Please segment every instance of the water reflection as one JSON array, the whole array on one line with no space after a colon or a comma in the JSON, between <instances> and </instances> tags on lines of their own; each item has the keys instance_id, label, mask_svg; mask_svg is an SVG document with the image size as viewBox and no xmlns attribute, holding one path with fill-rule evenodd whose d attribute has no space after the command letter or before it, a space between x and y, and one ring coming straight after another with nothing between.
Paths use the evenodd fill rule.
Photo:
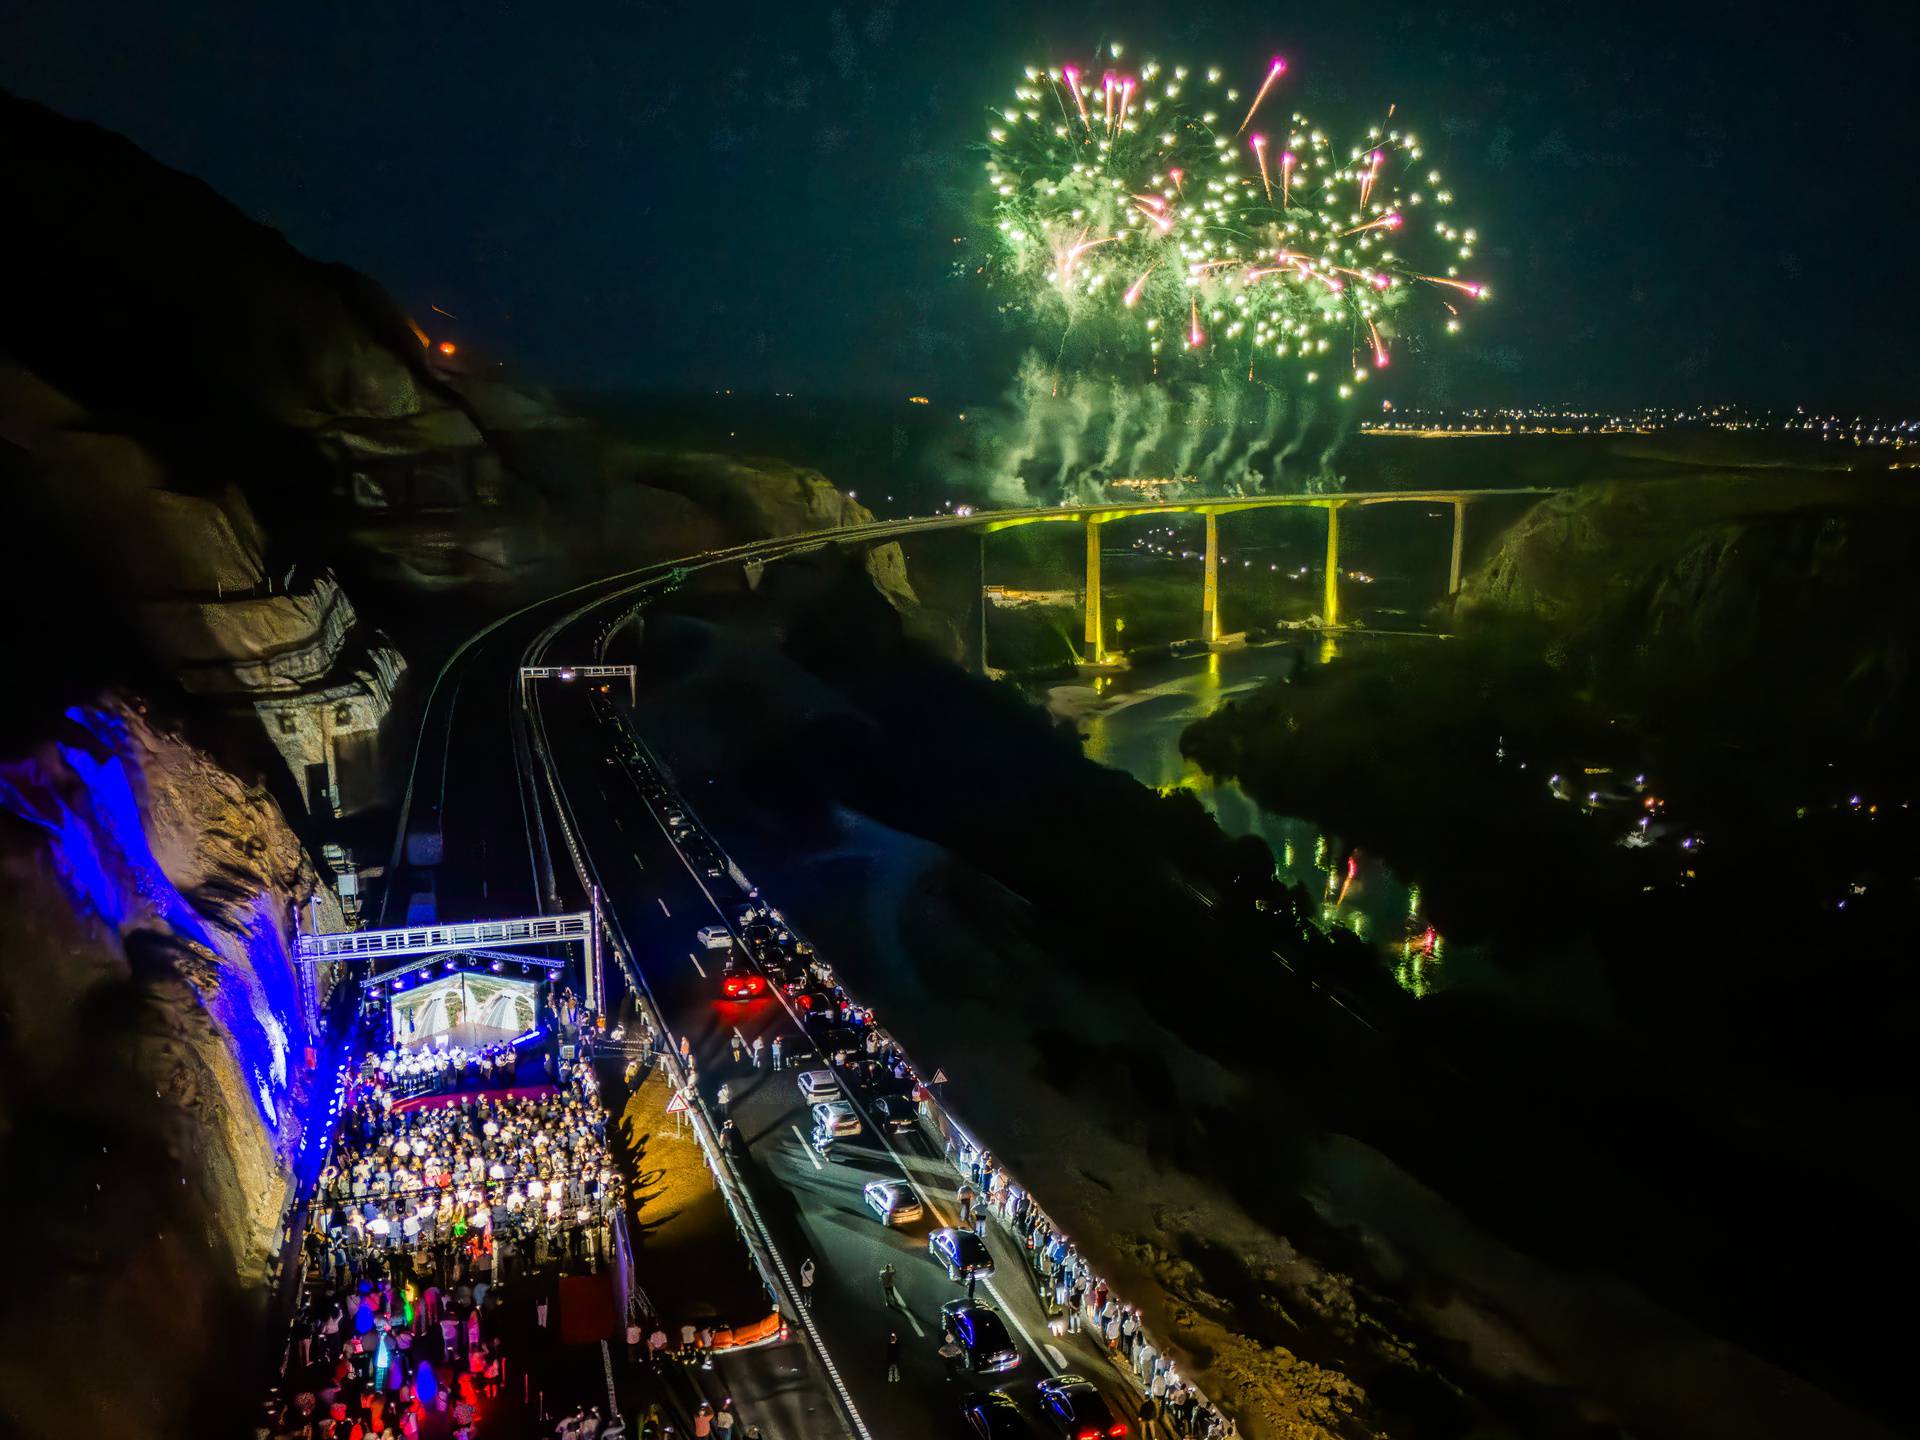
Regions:
<instances>
[{"instance_id":1,"label":"water reflection","mask_svg":"<svg viewBox=\"0 0 1920 1440\"><path fill-rule=\"evenodd\" d=\"M1444 946L1423 914L1419 887L1403 880L1381 858L1354 848L1310 820L1267 812L1233 781L1217 781L1179 751L1179 737L1187 726L1222 705L1329 657L1335 637L1325 635L1297 644L1253 647L1140 663L1130 670L1097 677L1093 686L1048 686L1055 704L1078 712L1086 755L1097 762L1124 771L1164 793L1180 787L1192 792L1230 835L1259 835L1273 852L1281 879L1306 891L1324 928L1343 928L1379 946L1383 964L1414 994L1427 994L1437 982Z\"/></svg>"}]
</instances>

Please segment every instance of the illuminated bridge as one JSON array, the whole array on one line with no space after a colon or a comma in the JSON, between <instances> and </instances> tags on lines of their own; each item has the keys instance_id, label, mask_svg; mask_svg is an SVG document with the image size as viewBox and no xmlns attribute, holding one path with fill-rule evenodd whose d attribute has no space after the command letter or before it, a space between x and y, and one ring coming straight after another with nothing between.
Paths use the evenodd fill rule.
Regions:
<instances>
[{"instance_id":1,"label":"illuminated bridge","mask_svg":"<svg viewBox=\"0 0 1920 1440\"><path fill-rule=\"evenodd\" d=\"M1456 594L1460 587L1467 507L1472 503L1559 493L1553 487L1437 489L1212 498L1063 506L1017 510L982 510L965 514L883 521L814 534L786 552L829 544L891 541L933 531L966 530L983 534L1038 523L1078 523L1086 528L1085 626L1086 661L1097 666L1106 660L1101 611L1100 526L1135 517L1194 513L1205 517L1205 545L1202 593L1202 638L1211 645L1220 641L1218 610L1219 563L1218 520L1221 515L1243 511L1288 508L1322 509L1326 514L1326 560L1321 620L1327 628L1339 626L1340 514L1342 510L1389 504L1444 504L1453 507L1448 594Z\"/></svg>"}]
</instances>

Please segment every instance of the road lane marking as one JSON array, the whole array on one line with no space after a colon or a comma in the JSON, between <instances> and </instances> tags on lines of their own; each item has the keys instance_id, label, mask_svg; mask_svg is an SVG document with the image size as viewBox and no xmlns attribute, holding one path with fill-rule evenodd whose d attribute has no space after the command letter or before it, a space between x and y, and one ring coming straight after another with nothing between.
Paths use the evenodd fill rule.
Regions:
<instances>
[{"instance_id":1,"label":"road lane marking","mask_svg":"<svg viewBox=\"0 0 1920 1440\"><path fill-rule=\"evenodd\" d=\"M789 1128L795 1135L807 1157L817 1171L824 1168L804 1135L798 1130L797 1125L790 1124Z\"/></svg>"},{"instance_id":2,"label":"road lane marking","mask_svg":"<svg viewBox=\"0 0 1920 1440\"><path fill-rule=\"evenodd\" d=\"M1057 1347L1050 1343L1045 1346L1046 1355L1051 1359L1058 1370L1066 1370L1068 1363L1066 1357Z\"/></svg>"},{"instance_id":3,"label":"road lane marking","mask_svg":"<svg viewBox=\"0 0 1920 1440\"><path fill-rule=\"evenodd\" d=\"M688 958L702 979L706 978L706 973L693 953L689 952Z\"/></svg>"},{"instance_id":4,"label":"road lane marking","mask_svg":"<svg viewBox=\"0 0 1920 1440\"><path fill-rule=\"evenodd\" d=\"M656 897L656 900L662 910L663 914L671 918L671 912L668 908L663 898Z\"/></svg>"},{"instance_id":5,"label":"road lane marking","mask_svg":"<svg viewBox=\"0 0 1920 1440\"><path fill-rule=\"evenodd\" d=\"M641 861L636 852L630 851L630 854L638 868L642 870L646 868L643 861Z\"/></svg>"},{"instance_id":6,"label":"road lane marking","mask_svg":"<svg viewBox=\"0 0 1920 1440\"><path fill-rule=\"evenodd\" d=\"M917 1337L925 1338L926 1332L916 1318L912 1310L903 1300L898 1300L896 1307L904 1316Z\"/></svg>"}]
</instances>

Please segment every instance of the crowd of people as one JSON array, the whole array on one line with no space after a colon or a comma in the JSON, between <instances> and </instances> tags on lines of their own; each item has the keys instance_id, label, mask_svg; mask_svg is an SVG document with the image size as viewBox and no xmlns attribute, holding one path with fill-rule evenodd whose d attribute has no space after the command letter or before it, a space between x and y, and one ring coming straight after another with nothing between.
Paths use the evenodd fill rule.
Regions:
<instances>
[{"instance_id":1,"label":"crowd of people","mask_svg":"<svg viewBox=\"0 0 1920 1440\"><path fill-rule=\"evenodd\" d=\"M458 1045L419 1048L414 1050L390 1049L367 1060L367 1077L399 1099L458 1090L479 1090L513 1085L519 1065L519 1051L509 1040L469 1050Z\"/></svg>"},{"instance_id":2,"label":"crowd of people","mask_svg":"<svg viewBox=\"0 0 1920 1440\"><path fill-rule=\"evenodd\" d=\"M497 1241L534 1242L541 1254L563 1245L573 1254L619 1207L623 1187L606 1146L606 1119L591 1066L584 1060L563 1067L559 1086L536 1096L461 1095L442 1105L399 1111L385 1088L371 1085L357 1092L311 1207L312 1258L323 1281L346 1269L362 1275L383 1267L414 1275L446 1277L462 1265L491 1267Z\"/></svg>"},{"instance_id":3,"label":"crowd of people","mask_svg":"<svg viewBox=\"0 0 1920 1440\"><path fill-rule=\"evenodd\" d=\"M378 1276L315 1287L296 1319L286 1374L292 1390L276 1433L298 1440L420 1440L422 1433L472 1440L488 1402L500 1394L506 1363L486 1280L460 1281L446 1291Z\"/></svg>"}]
</instances>

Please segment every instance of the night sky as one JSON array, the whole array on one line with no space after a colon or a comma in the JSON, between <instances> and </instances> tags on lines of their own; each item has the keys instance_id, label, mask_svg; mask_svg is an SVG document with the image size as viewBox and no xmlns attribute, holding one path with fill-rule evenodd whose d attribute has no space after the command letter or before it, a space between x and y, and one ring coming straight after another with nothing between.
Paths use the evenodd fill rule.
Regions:
<instances>
[{"instance_id":1,"label":"night sky","mask_svg":"<svg viewBox=\"0 0 1920 1440\"><path fill-rule=\"evenodd\" d=\"M1805 403L1904 417L1919 412L1912 190L1920 25L1903 6L1513 4L1502 7L1185 3L1160 6L849 2L382 5L196 4L69 0L14 8L0 65L4 87L125 134L165 162L196 174L309 253L367 270L418 314L434 303L458 316L457 337L533 380L597 388L784 390L986 398L1004 389L1016 341L953 264L981 167L975 144L1025 64L1089 56L1104 38L1125 41L1130 54L1238 68L1254 84L1276 52L1292 66L1284 94L1340 134L1400 106L1485 238L1483 271L1496 293L1459 342L1394 376L1403 402Z\"/></svg>"}]
</instances>

